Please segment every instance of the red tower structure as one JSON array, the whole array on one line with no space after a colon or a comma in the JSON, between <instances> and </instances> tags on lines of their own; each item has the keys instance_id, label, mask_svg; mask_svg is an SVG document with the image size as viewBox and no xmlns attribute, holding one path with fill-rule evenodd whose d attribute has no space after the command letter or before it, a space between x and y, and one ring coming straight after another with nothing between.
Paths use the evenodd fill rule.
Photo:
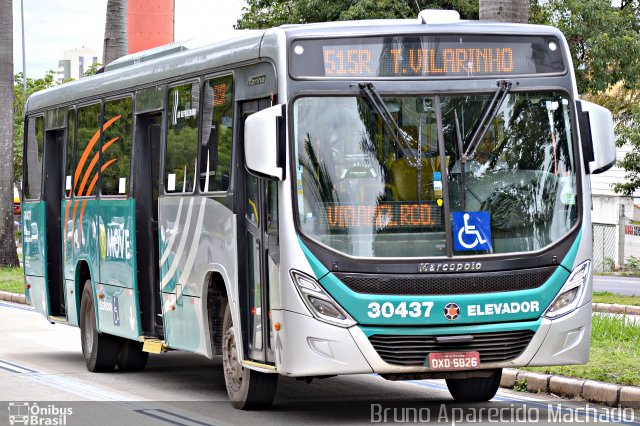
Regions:
<instances>
[{"instance_id":1,"label":"red tower structure","mask_svg":"<svg viewBox=\"0 0 640 426\"><path fill-rule=\"evenodd\" d=\"M128 51L129 54L164 45L174 41L174 0L128 0L127 13Z\"/></svg>"}]
</instances>

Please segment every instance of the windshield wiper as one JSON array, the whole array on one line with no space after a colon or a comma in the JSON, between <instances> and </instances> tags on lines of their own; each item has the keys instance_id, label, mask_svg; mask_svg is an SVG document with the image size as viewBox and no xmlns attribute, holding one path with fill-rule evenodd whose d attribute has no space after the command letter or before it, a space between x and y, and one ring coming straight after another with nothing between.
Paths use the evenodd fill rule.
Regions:
<instances>
[{"instance_id":1,"label":"windshield wiper","mask_svg":"<svg viewBox=\"0 0 640 426\"><path fill-rule=\"evenodd\" d=\"M502 80L498 82L498 88L489 104L485 109L483 116L470 141L463 155L461 150L460 159L462 163L465 163L473 158L475 151L487 132L491 124L491 122L496 116L502 104L506 98L514 82L511 81Z\"/></svg>"},{"instance_id":2,"label":"windshield wiper","mask_svg":"<svg viewBox=\"0 0 640 426\"><path fill-rule=\"evenodd\" d=\"M411 166L421 170L422 166L422 162L415 156L409 142L406 138L407 137L393 117L383 100L377 92L372 82L361 82L358 85L365 98L374 108L381 118L384 124L397 146L399 147L407 161Z\"/></svg>"}]
</instances>

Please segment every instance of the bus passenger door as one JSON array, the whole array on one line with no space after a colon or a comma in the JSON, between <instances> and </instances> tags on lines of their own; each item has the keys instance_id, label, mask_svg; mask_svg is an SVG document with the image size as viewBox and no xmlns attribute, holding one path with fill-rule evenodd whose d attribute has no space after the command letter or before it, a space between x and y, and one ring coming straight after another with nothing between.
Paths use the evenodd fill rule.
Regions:
<instances>
[{"instance_id":1,"label":"bus passenger door","mask_svg":"<svg viewBox=\"0 0 640 426\"><path fill-rule=\"evenodd\" d=\"M278 281L279 250L277 236L277 183L253 176L247 173L245 181L245 205L246 245L245 268L240 268L247 274L246 279L239 281L246 283L246 310L241 309L248 321L243 322L245 352L253 361L275 363L273 332L270 309L271 291L277 289ZM243 122L251 114L271 106L269 99L245 103L242 108Z\"/></svg>"},{"instance_id":2,"label":"bus passenger door","mask_svg":"<svg viewBox=\"0 0 640 426\"><path fill-rule=\"evenodd\" d=\"M65 130L60 130L45 131L43 189L42 196L45 203L46 215L46 259L48 295L49 299L50 315L60 321L66 321L64 285L62 269L61 206L63 182L63 151L65 143Z\"/></svg>"},{"instance_id":3,"label":"bus passenger door","mask_svg":"<svg viewBox=\"0 0 640 426\"><path fill-rule=\"evenodd\" d=\"M163 337L163 327L161 305L161 297L158 276L159 251L158 232L158 211L159 177L161 142L161 129L162 117L161 113L152 113L136 115L136 132L134 140L134 171L133 180L136 209L136 248L140 314L142 331L146 336L155 337Z\"/></svg>"}]
</instances>

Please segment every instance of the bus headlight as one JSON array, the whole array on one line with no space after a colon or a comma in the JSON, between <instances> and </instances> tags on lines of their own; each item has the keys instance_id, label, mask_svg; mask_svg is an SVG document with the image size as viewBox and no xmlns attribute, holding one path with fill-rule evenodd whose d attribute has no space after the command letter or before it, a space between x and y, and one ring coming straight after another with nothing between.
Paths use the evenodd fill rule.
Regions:
<instances>
[{"instance_id":1,"label":"bus headlight","mask_svg":"<svg viewBox=\"0 0 640 426\"><path fill-rule=\"evenodd\" d=\"M315 318L324 322L341 327L350 327L356 324L352 317L338 305L314 278L295 270L291 270L290 273L293 281L303 301Z\"/></svg>"},{"instance_id":2,"label":"bus headlight","mask_svg":"<svg viewBox=\"0 0 640 426\"><path fill-rule=\"evenodd\" d=\"M551 319L560 317L576 309L589 277L591 266L591 261L587 260L579 265L574 269L561 290L543 316Z\"/></svg>"}]
</instances>

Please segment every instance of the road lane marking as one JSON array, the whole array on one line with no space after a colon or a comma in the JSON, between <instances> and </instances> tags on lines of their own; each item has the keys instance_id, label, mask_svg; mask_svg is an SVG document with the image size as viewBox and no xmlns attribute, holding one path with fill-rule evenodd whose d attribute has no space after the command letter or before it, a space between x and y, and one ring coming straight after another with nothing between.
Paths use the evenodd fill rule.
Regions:
<instances>
[{"instance_id":1,"label":"road lane marking","mask_svg":"<svg viewBox=\"0 0 640 426\"><path fill-rule=\"evenodd\" d=\"M167 410L161 409L142 409L138 410L133 410L137 413L151 417L173 425L182 426L198 425L205 426L215 426L211 423L207 423L185 416Z\"/></svg>"},{"instance_id":2,"label":"road lane marking","mask_svg":"<svg viewBox=\"0 0 640 426\"><path fill-rule=\"evenodd\" d=\"M26 367L20 366L4 360L0 360L0 367L4 370L9 371L15 373L27 374L30 373L37 373L37 371L35 370L30 369Z\"/></svg>"}]
</instances>

